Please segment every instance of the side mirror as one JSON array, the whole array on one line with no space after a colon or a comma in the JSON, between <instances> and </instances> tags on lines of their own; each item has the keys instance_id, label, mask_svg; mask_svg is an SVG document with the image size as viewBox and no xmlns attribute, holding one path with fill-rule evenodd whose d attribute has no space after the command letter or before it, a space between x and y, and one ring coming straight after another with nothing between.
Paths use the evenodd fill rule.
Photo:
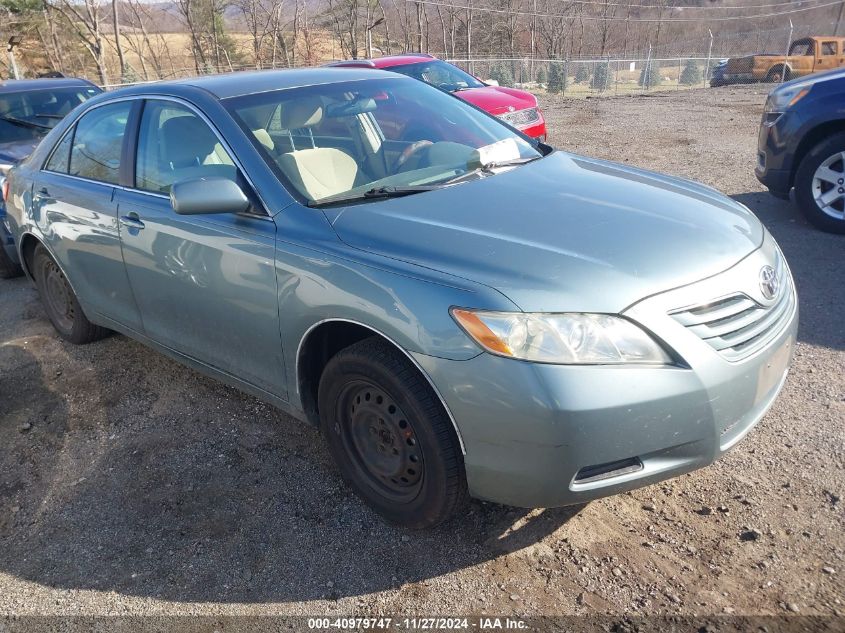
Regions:
<instances>
[{"instance_id":1,"label":"side mirror","mask_svg":"<svg viewBox=\"0 0 845 633\"><path fill-rule=\"evenodd\" d=\"M174 212L181 215L236 213L245 212L250 206L250 201L238 185L232 180L220 177L207 177L186 180L175 183L171 186L170 201Z\"/></svg>"},{"instance_id":2,"label":"side mirror","mask_svg":"<svg viewBox=\"0 0 845 633\"><path fill-rule=\"evenodd\" d=\"M494 87L498 87L500 85L498 81L494 79L489 79L482 82L488 86Z\"/></svg>"}]
</instances>

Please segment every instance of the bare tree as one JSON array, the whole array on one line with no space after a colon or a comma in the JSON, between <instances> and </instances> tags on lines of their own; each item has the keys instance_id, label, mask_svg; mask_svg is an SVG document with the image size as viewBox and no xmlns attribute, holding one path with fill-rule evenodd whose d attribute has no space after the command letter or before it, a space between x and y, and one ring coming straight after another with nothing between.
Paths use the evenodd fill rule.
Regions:
<instances>
[{"instance_id":1,"label":"bare tree","mask_svg":"<svg viewBox=\"0 0 845 633\"><path fill-rule=\"evenodd\" d=\"M104 85L108 83L102 27L102 7L101 0L82 0L78 2L73 0L48 0L52 8L62 15L79 38L95 63L100 83Z\"/></svg>"}]
</instances>

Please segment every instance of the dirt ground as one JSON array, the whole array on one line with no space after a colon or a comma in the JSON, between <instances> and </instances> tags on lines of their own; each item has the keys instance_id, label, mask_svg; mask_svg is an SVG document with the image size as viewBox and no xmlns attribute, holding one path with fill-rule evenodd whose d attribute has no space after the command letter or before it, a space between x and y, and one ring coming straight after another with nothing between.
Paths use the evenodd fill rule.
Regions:
<instances>
[{"instance_id":1,"label":"dirt ground","mask_svg":"<svg viewBox=\"0 0 845 633\"><path fill-rule=\"evenodd\" d=\"M431 532L408 532L385 525L342 485L318 433L253 398L227 388L119 335L83 348L65 344L55 337L32 288L24 279L0 282L0 614L225 615L294 614L611 614L845 615L845 503L845 284L845 238L813 230L790 204L770 197L753 177L757 126L766 90L757 86L585 100L543 99L553 144L575 152L612 159L704 181L751 207L778 239L794 272L800 297L801 325L794 366L783 392L770 413L736 449L713 466L678 479L580 507L527 511L474 502L464 518Z\"/></svg>"}]
</instances>

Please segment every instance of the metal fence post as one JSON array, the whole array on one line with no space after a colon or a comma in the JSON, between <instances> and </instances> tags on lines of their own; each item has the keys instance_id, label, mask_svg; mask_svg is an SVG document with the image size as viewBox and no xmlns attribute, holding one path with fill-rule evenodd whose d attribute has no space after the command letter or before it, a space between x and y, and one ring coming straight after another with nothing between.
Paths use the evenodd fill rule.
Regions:
<instances>
[{"instance_id":1,"label":"metal fence post","mask_svg":"<svg viewBox=\"0 0 845 633\"><path fill-rule=\"evenodd\" d=\"M568 60L564 59L562 64L563 70L562 92L562 96L565 97L566 93L566 89L568 82Z\"/></svg>"},{"instance_id":2,"label":"metal fence post","mask_svg":"<svg viewBox=\"0 0 845 633\"><path fill-rule=\"evenodd\" d=\"M619 75L620 69L619 62L618 58L616 61L616 67L614 77L614 94L618 96Z\"/></svg>"},{"instance_id":3,"label":"metal fence post","mask_svg":"<svg viewBox=\"0 0 845 633\"><path fill-rule=\"evenodd\" d=\"M708 85L709 76L711 71L711 60L713 44L713 34L711 29L708 29L709 34L710 38L706 65L704 73L704 87L706 88Z\"/></svg>"},{"instance_id":4,"label":"metal fence post","mask_svg":"<svg viewBox=\"0 0 845 633\"><path fill-rule=\"evenodd\" d=\"M784 83L789 64L789 54L791 46L793 35L794 27L791 17L789 21L790 26L789 37L787 42L787 46L785 56L785 62L784 67L781 73L780 83Z\"/></svg>"},{"instance_id":5,"label":"metal fence post","mask_svg":"<svg viewBox=\"0 0 845 633\"><path fill-rule=\"evenodd\" d=\"M643 93L646 89L646 85L650 84L651 63L651 59L652 47L650 43L649 47L645 66L643 70L643 76L642 87Z\"/></svg>"}]
</instances>

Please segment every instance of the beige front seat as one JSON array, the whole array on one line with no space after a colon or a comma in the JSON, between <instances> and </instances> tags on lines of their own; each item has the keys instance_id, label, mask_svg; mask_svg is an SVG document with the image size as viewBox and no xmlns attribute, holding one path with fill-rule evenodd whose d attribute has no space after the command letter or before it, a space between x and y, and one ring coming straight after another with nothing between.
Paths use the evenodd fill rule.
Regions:
<instances>
[{"instance_id":1,"label":"beige front seat","mask_svg":"<svg viewBox=\"0 0 845 633\"><path fill-rule=\"evenodd\" d=\"M355 159L339 149L313 147L306 149L298 149L282 155L279 160L281 168L296 187L310 199L316 200L348 191L353 187L358 171ZM320 98L306 98L290 104L286 104L282 112L282 126L289 131L310 128L319 124L323 116L323 107Z\"/></svg>"}]
</instances>

